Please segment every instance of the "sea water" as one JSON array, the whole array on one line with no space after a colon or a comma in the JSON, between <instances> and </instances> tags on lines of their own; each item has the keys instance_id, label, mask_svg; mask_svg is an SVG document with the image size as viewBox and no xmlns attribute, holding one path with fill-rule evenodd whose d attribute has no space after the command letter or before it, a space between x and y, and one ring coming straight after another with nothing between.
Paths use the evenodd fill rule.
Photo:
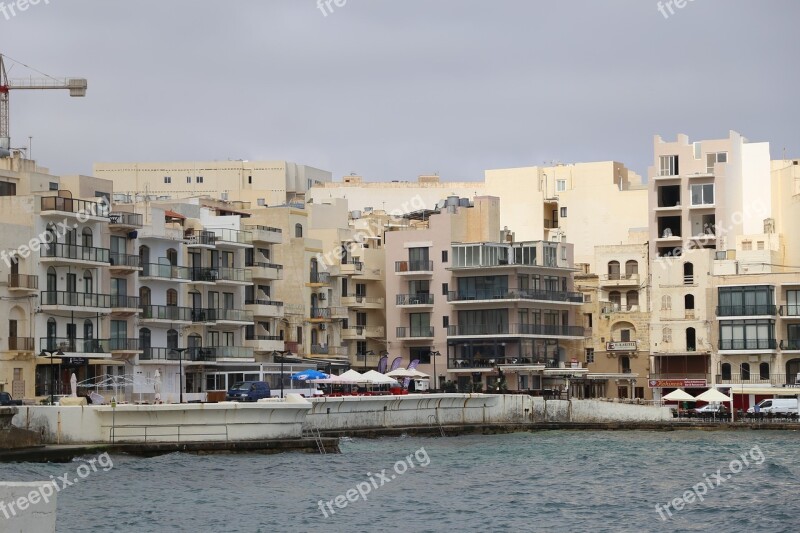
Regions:
<instances>
[{"instance_id":1,"label":"sea water","mask_svg":"<svg viewBox=\"0 0 800 533\"><path fill-rule=\"evenodd\" d=\"M113 469L97 469L58 493L58 532L307 532L567 531L645 531L800 532L800 433L792 431L683 431L657 432L631 431L544 431L501 435L422 438L343 439L340 454L317 455L304 453L219 455L171 454L152 458L112 455ZM69 476L93 457L85 457L68 464L0 464L0 480L31 481Z\"/></svg>"}]
</instances>

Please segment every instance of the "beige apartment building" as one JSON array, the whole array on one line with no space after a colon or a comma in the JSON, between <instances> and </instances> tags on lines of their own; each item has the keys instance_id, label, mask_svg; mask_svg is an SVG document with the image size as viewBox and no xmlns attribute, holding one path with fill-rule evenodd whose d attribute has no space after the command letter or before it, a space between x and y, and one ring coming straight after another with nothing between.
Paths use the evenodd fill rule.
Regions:
<instances>
[{"instance_id":1,"label":"beige apartment building","mask_svg":"<svg viewBox=\"0 0 800 533\"><path fill-rule=\"evenodd\" d=\"M205 196L220 200L249 202L253 206L269 206L304 202L308 190L313 186L332 181L330 172L286 161L255 161L229 160L220 161L162 162L94 163L94 173L96 177L110 180L114 183L115 201L129 203L150 200L169 200Z\"/></svg>"},{"instance_id":2,"label":"beige apartment building","mask_svg":"<svg viewBox=\"0 0 800 533\"><path fill-rule=\"evenodd\" d=\"M650 319L648 246L645 235L639 234L640 244L606 245L596 247L596 265L605 269L603 274L579 273L575 276L576 289L584 294L582 310L587 337L583 362L588 370L583 397L591 398L652 399L652 391L646 384L650 373Z\"/></svg>"}]
</instances>

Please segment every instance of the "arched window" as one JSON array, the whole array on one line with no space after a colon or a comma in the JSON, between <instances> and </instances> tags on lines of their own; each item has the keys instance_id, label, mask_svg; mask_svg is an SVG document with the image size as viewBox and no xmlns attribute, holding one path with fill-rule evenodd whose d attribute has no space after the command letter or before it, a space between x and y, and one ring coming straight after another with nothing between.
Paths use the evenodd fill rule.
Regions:
<instances>
[{"instance_id":1,"label":"arched window","mask_svg":"<svg viewBox=\"0 0 800 533\"><path fill-rule=\"evenodd\" d=\"M688 294L684 296L684 304L685 310L693 310L694 308L694 297L692 294Z\"/></svg>"},{"instance_id":2,"label":"arched window","mask_svg":"<svg viewBox=\"0 0 800 533\"><path fill-rule=\"evenodd\" d=\"M626 262L625 269L626 277L631 277L638 274L638 262L634 260L629 260Z\"/></svg>"},{"instance_id":3,"label":"arched window","mask_svg":"<svg viewBox=\"0 0 800 533\"><path fill-rule=\"evenodd\" d=\"M750 367L749 363L743 363L740 365L741 369L741 380L744 381L749 381L751 378L750 371Z\"/></svg>"},{"instance_id":4,"label":"arched window","mask_svg":"<svg viewBox=\"0 0 800 533\"><path fill-rule=\"evenodd\" d=\"M732 379L731 372L731 365L728 363L723 363L721 366L721 379L724 380L730 380Z\"/></svg>"},{"instance_id":5,"label":"arched window","mask_svg":"<svg viewBox=\"0 0 800 533\"><path fill-rule=\"evenodd\" d=\"M621 302L621 293L618 291L611 291L609 294L609 300L613 308L617 310L620 308Z\"/></svg>"},{"instance_id":6,"label":"arched window","mask_svg":"<svg viewBox=\"0 0 800 533\"><path fill-rule=\"evenodd\" d=\"M57 248L56 244L58 243L57 237L58 233L55 225L51 223L52 224L48 224L45 236L45 241L44 246L41 247L42 255L49 257L53 256Z\"/></svg>"},{"instance_id":7,"label":"arched window","mask_svg":"<svg viewBox=\"0 0 800 533\"><path fill-rule=\"evenodd\" d=\"M47 292L53 292L57 291L57 275L56 271L54 267L49 267L47 271ZM51 298L55 298L54 294Z\"/></svg>"},{"instance_id":8,"label":"arched window","mask_svg":"<svg viewBox=\"0 0 800 533\"><path fill-rule=\"evenodd\" d=\"M298 223L295 226L295 237L298 238L302 238L303 236L303 228L302 224Z\"/></svg>"},{"instance_id":9,"label":"arched window","mask_svg":"<svg viewBox=\"0 0 800 533\"><path fill-rule=\"evenodd\" d=\"M310 282L315 283L319 282L319 271L318 262L316 258L312 258L310 261Z\"/></svg>"},{"instance_id":10,"label":"arched window","mask_svg":"<svg viewBox=\"0 0 800 533\"><path fill-rule=\"evenodd\" d=\"M686 347L687 351L696 351L696 333L695 328L686 328Z\"/></svg>"},{"instance_id":11,"label":"arched window","mask_svg":"<svg viewBox=\"0 0 800 533\"><path fill-rule=\"evenodd\" d=\"M150 263L150 251L149 247L145 245L141 245L139 249L139 254L141 265L145 265Z\"/></svg>"},{"instance_id":12,"label":"arched window","mask_svg":"<svg viewBox=\"0 0 800 533\"><path fill-rule=\"evenodd\" d=\"M178 292L174 289L168 289L166 295L166 306L178 306Z\"/></svg>"},{"instance_id":13,"label":"arched window","mask_svg":"<svg viewBox=\"0 0 800 533\"><path fill-rule=\"evenodd\" d=\"M171 266L177 266L178 262L178 255L176 250L171 248L167 250L166 255L168 261Z\"/></svg>"},{"instance_id":14,"label":"arched window","mask_svg":"<svg viewBox=\"0 0 800 533\"><path fill-rule=\"evenodd\" d=\"M769 363L765 362L761 362L759 366L759 376L761 380L769 380L770 378L770 368Z\"/></svg>"},{"instance_id":15,"label":"arched window","mask_svg":"<svg viewBox=\"0 0 800 533\"><path fill-rule=\"evenodd\" d=\"M151 338L151 331L147 328L141 328L139 331L139 347L143 354L140 358L149 360L152 359Z\"/></svg>"},{"instance_id":16,"label":"arched window","mask_svg":"<svg viewBox=\"0 0 800 533\"><path fill-rule=\"evenodd\" d=\"M91 228L85 227L82 231L82 238L81 243L83 247L93 247L93 236Z\"/></svg>"},{"instance_id":17,"label":"arched window","mask_svg":"<svg viewBox=\"0 0 800 533\"><path fill-rule=\"evenodd\" d=\"M690 285L694 283L693 264L689 262L683 264L684 280L684 285Z\"/></svg>"},{"instance_id":18,"label":"arched window","mask_svg":"<svg viewBox=\"0 0 800 533\"><path fill-rule=\"evenodd\" d=\"M83 292L87 294L93 294L94 290L93 289L93 280L91 271L85 270L83 274L84 291Z\"/></svg>"},{"instance_id":19,"label":"arched window","mask_svg":"<svg viewBox=\"0 0 800 533\"><path fill-rule=\"evenodd\" d=\"M638 291L633 290L626 293L626 302L629 310L634 306L639 306L639 295Z\"/></svg>"},{"instance_id":20,"label":"arched window","mask_svg":"<svg viewBox=\"0 0 800 533\"><path fill-rule=\"evenodd\" d=\"M662 298L661 309L664 310L671 310L671 296L667 295L663 295Z\"/></svg>"},{"instance_id":21,"label":"arched window","mask_svg":"<svg viewBox=\"0 0 800 533\"><path fill-rule=\"evenodd\" d=\"M618 280L620 277L620 263L617 261L610 261L608 264L608 280Z\"/></svg>"},{"instance_id":22,"label":"arched window","mask_svg":"<svg viewBox=\"0 0 800 533\"><path fill-rule=\"evenodd\" d=\"M178 348L178 342L179 336L177 331L173 329L167 330L167 348L170 350Z\"/></svg>"},{"instance_id":23,"label":"arched window","mask_svg":"<svg viewBox=\"0 0 800 533\"><path fill-rule=\"evenodd\" d=\"M140 305L143 306L151 306L151 291L149 287L144 286L140 287L139 291Z\"/></svg>"},{"instance_id":24,"label":"arched window","mask_svg":"<svg viewBox=\"0 0 800 533\"><path fill-rule=\"evenodd\" d=\"M57 340L57 324L54 318L50 317L52 318L48 318L46 331L47 335L47 351L53 352L58 349Z\"/></svg>"},{"instance_id":25,"label":"arched window","mask_svg":"<svg viewBox=\"0 0 800 533\"><path fill-rule=\"evenodd\" d=\"M667 327L664 327L662 331L662 342L668 343L672 342L672 335L671 328Z\"/></svg>"}]
</instances>

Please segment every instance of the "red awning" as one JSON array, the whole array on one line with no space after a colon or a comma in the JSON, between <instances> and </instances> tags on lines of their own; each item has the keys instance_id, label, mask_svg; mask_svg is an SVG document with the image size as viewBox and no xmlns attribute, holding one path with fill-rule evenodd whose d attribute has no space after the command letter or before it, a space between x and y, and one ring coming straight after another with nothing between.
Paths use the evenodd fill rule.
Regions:
<instances>
[{"instance_id":1,"label":"red awning","mask_svg":"<svg viewBox=\"0 0 800 533\"><path fill-rule=\"evenodd\" d=\"M184 220L187 218L186 217L176 212L170 210L166 210L165 213L165 217L168 218L175 218Z\"/></svg>"}]
</instances>

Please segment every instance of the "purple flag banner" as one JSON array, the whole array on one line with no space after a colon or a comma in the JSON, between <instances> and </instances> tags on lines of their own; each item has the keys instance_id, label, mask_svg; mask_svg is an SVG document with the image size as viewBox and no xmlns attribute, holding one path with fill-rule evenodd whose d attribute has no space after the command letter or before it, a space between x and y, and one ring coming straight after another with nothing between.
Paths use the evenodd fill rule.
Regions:
<instances>
[{"instance_id":1,"label":"purple flag banner","mask_svg":"<svg viewBox=\"0 0 800 533\"><path fill-rule=\"evenodd\" d=\"M385 355L380 358L377 371L380 373L385 373L388 365L388 355Z\"/></svg>"},{"instance_id":2,"label":"purple flag banner","mask_svg":"<svg viewBox=\"0 0 800 533\"><path fill-rule=\"evenodd\" d=\"M390 368L390 371L398 369L402 363L402 357L397 356L393 361Z\"/></svg>"}]
</instances>

